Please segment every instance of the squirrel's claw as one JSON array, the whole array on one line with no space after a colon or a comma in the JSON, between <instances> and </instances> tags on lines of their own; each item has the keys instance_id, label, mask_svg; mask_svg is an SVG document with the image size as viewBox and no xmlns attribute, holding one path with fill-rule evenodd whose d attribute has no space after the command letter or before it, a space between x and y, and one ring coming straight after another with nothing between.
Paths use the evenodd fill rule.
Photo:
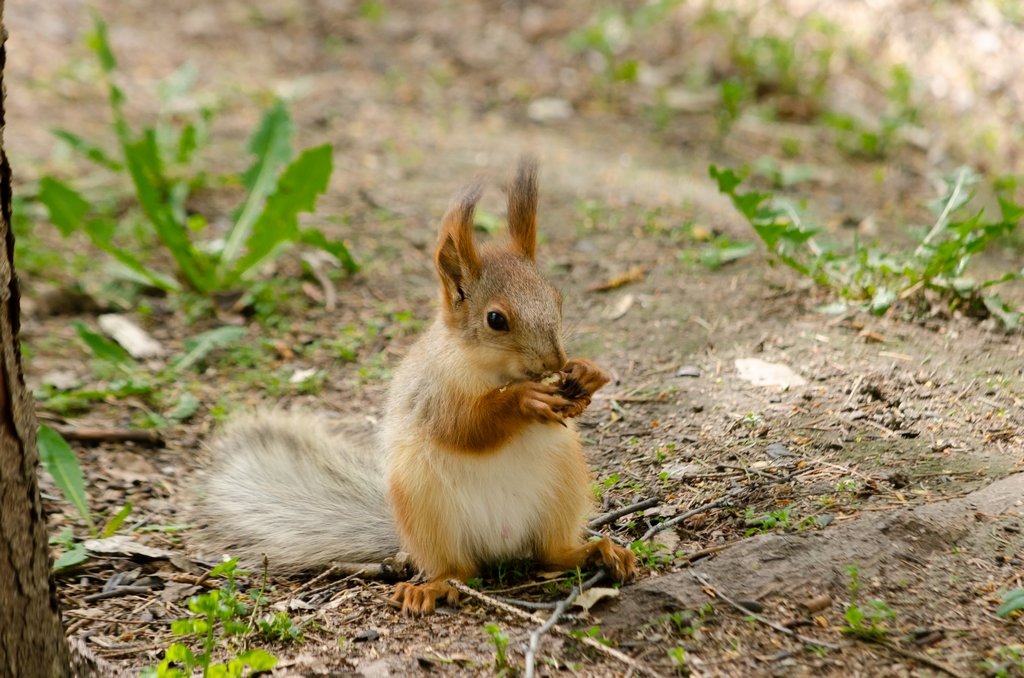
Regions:
<instances>
[{"instance_id":1,"label":"squirrel's claw","mask_svg":"<svg viewBox=\"0 0 1024 678\"><path fill-rule=\"evenodd\" d=\"M443 581L432 581L424 584L413 584L405 581L397 584L391 600L401 605L402 613L407 616L419 616L431 614L435 611L436 600L443 596L450 605L458 602L458 591Z\"/></svg>"},{"instance_id":2,"label":"squirrel's claw","mask_svg":"<svg viewBox=\"0 0 1024 678\"><path fill-rule=\"evenodd\" d=\"M602 540L599 549L602 563L616 581L627 582L635 576L637 568L635 554L628 548L620 546L608 540Z\"/></svg>"},{"instance_id":3,"label":"squirrel's claw","mask_svg":"<svg viewBox=\"0 0 1024 678\"><path fill-rule=\"evenodd\" d=\"M578 382L581 388L590 396L610 381L610 376L591 360L582 358L575 358L568 361L561 371L563 379L568 378Z\"/></svg>"},{"instance_id":4,"label":"squirrel's claw","mask_svg":"<svg viewBox=\"0 0 1024 678\"><path fill-rule=\"evenodd\" d=\"M564 425L564 411L572 407L572 402L559 394L557 386L532 382L525 385L520 401L521 412L526 416Z\"/></svg>"}]
</instances>

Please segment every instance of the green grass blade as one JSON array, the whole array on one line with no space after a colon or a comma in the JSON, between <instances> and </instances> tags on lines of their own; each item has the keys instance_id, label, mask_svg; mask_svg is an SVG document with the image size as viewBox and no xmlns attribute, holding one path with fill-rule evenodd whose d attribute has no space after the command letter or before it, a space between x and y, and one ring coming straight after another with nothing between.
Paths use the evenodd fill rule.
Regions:
<instances>
[{"instance_id":1,"label":"green grass blade","mask_svg":"<svg viewBox=\"0 0 1024 678\"><path fill-rule=\"evenodd\" d=\"M123 250L113 247L103 249L123 266L124 277L142 285L148 285L169 292L181 291L181 285L174 279L157 271L151 270L135 257Z\"/></svg>"},{"instance_id":2,"label":"green grass blade","mask_svg":"<svg viewBox=\"0 0 1024 678\"><path fill-rule=\"evenodd\" d=\"M95 534L96 529L88 506L85 489L84 477L77 458L70 447L60 434L48 426L41 425L37 435L37 441L41 463L50 475L66 500L74 506L88 526L90 533Z\"/></svg>"},{"instance_id":3,"label":"green grass blade","mask_svg":"<svg viewBox=\"0 0 1024 678\"><path fill-rule=\"evenodd\" d=\"M106 538L113 536L124 522L133 509L133 505L128 501L106 524L102 532L101 537Z\"/></svg>"},{"instance_id":4,"label":"green grass blade","mask_svg":"<svg viewBox=\"0 0 1024 678\"><path fill-rule=\"evenodd\" d=\"M187 352L172 366L179 371L189 368L203 359L214 349L235 342L245 334L245 328L234 326L224 326L197 335L185 341Z\"/></svg>"},{"instance_id":5,"label":"green grass blade","mask_svg":"<svg viewBox=\"0 0 1024 678\"><path fill-rule=\"evenodd\" d=\"M68 184L50 176L45 176L40 179L38 199L45 206L51 222L56 226L63 236L67 237L80 228L84 217L91 207L90 203Z\"/></svg>"},{"instance_id":6,"label":"green grass blade","mask_svg":"<svg viewBox=\"0 0 1024 678\"><path fill-rule=\"evenodd\" d=\"M73 325L77 333L96 359L120 367L126 367L132 365L134 361L124 348L93 331L80 322L75 322Z\"/></svg>"},{"instance_id":7,"label":"green grass blade","mask_svg":"<svg viewBox=\"0 0 1024 678\"><path fill-rule=\"evenodd\" d=\"M92 162L106 169L116 172L123 170L123 164L112 157L101 147L68 130L58 128L51 131L55 136L67 144L70 148L79 153Z\"/></svg>"},{"instance_id":8,"label":"green grass blade","mask_svg":"<svg viewBox=\"0 0 1024 678\"><path fill-rule=\"evenodd\" d=\"M303 230L300 236L301 242L308 245L330 253L338 259L346 271L353 274L359 270L359 265L352 256L348 248L344 242L328 240L326 236L319 230L310 228Z\"/></svg>"},{"instance_id":9,"label":"green grass blade","mask_svg":"<svg viewBox=\"0 0 1024 678\"><path fill-rule=\"evenodd\" d=\"M1024 611L1024 588L1020 588L1008 592L1004 597L1001 604L997 610L997 615L1002 618L1007 618L1012 613L1016 611Z\"/></svg>"},{"instance_id":10,"label":"green grass blade","mask_svg":"<svg viewBox=\"0 0 1024 678\"><path fill-rule=\"evenodd\" d=\"M199 409L200 402L195 396L188 392L184 392L179 398L172 410L167 414L167 418L172 422L179 423L186 421L192 418Z\"/></svg>"},{"instance_id":11,"label":"green grass blade","mask_svg":"<svg viewBox=\"0 0 1024 678\"><path fill-rule=\"evenodd\" d=\"M83 544L77 544L62 553L53 563L53 572L59 572L72 567L88 560L89 556Z\"/></svg>"},{"instance_id":12,"label":"green grass blade","mask_svg":"<svg viewBox=\"0 0 1024 678\"><path fill-rule=\"evenodd\" d=\"M86 36L87 47L96 55L104 72L111 73L116 69L117 64L116 59L110 47L108 35L107 24L98 14L94 12L93 17L94 30Z\"/></svg>"},{"instance_id":13,"label":"green grass blade","mask_svg":"<svg viewBox=\"0 0 1024 678\"><path fill-rule=\"evenodd\" d=\"M273 193L269 197L252 227L250 235L246 242L246 253L229 272L226 278L229 284L239 279L269 256L281 243L298 240L298 213L303 212L312 212L315 208L318 196L327 189L333 167L331 146L326 144L305 151L281 172Z\"/></svg>"},{"instance_id":14,"label":"green grass blade","mask_svg":"<svg viewBox=\"0 0 1024 678\"><path fill-rule=\"evenodd\" d=\"M142 138L125 146L125 160L132 178L138 200L148 218L153 225L158 237L171 254L186 281L197 291L204 293L211 290L211 280L209 271L189 240L187 226L175 219L166 188L169 184L164 174L152 128L148 129Z\"/></svg>"},{"instance_id":15,"label":"green grass blade","mask_svg":"<svg viewBox=\"0 0 1024 678\"><path fill-rule=\"evenodd\" d=\"M249 192L239 211L221 254L222 275L233 266L235 261L241 256L243 246L248 241L253 225L261 213L266 198L274 189L279 168L290 159L293 126L284 102L279 101L267 111L259 127L250 140L249 149L256 157L254 163L242 176L243 182Z\"/></svg>"}]
</instances>

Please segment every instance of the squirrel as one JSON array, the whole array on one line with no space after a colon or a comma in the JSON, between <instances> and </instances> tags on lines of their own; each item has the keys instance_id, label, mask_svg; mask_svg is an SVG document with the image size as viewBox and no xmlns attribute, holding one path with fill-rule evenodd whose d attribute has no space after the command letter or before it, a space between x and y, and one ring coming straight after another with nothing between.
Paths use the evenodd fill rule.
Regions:
<instances>
[{"instance_id":1,"label":"squirrel","mask_svg":"<svg viewBox=\"0 0 1024 678\"><path fill-rule=\"evenodd\" d=\"M545 565L566 569L601 564L619 581L627 581L637 572L634 554L607 537L585 542L582 525L591 508L590 478L573 420L587 408L594 393L609 381L608 375L589 359L568 359L562 343L562 296L536 268L538 182L536 161L524 156L508 191L508 242L478 246L473 239L474 211L483 189L477 181L456 194L442 220L433 262L440 280L440 309L432 325L417 339L394 374L377 443L361 444L331 432L327 424L313 415L275 411L238 417L211 443L212 461L201 484L207 543L252 562L265 556L276 571L298 571L326 567L332 562L379 562L404 550L425 577L426 583L399 582L392 599L408 615L431 614L439 598L455 604L459 594L447 581L473 578L483 564L510 557L530 557Z\"/></svg>"}]
</instances>

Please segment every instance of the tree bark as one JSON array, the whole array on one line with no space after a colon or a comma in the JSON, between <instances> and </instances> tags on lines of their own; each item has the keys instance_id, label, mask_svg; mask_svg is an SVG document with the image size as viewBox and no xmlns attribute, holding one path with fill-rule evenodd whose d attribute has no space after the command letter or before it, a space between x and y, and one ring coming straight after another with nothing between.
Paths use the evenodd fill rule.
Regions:
<instances>
[{"instance_id":1,"label":"tree bark","mask_svg":"<svg viewBox=\"0 0 1024 678\"><path fill-rule=\"evenodd\" d=\"M20 293L13 260L14 239L11 227L11 170L3 148L4 120L4 95L3 72L6 60L6 32L3 27L4 1L0 0L0 165L0 676L22 678L67 676L72 674L69 653L62 629L55 585L51 577L46 528L37 483L38 452L36 446L36 422L32 399L26 388L22 370L19 340L20 315L19 311Z\"/></svg>"}]
</instances>

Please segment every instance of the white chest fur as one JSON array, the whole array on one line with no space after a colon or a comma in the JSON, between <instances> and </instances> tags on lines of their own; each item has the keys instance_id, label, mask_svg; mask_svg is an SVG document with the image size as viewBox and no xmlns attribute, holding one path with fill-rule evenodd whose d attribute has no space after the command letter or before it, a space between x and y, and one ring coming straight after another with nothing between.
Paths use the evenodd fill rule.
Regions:
<instances>
[{"instance_id":1,"label":"white chest fur","mask_svg":"<svg viewBox=\"0 0 1024 678\"><path fill-rule=\"evenodd\" d=\"M566 491L561 482L565 475L558 470L566 463L564 456L578 454L575 441L576 433L571 428L557 429L549 425L537 424L529 428L499 451L475 456L428 449L420 457L423 463L424 480L444 489L435 506L444 525L462 553L472 553L479 562L528 555L538 534L544 532L542 524L565 504L558 496Z\"/></svg>"}]
</instances>

